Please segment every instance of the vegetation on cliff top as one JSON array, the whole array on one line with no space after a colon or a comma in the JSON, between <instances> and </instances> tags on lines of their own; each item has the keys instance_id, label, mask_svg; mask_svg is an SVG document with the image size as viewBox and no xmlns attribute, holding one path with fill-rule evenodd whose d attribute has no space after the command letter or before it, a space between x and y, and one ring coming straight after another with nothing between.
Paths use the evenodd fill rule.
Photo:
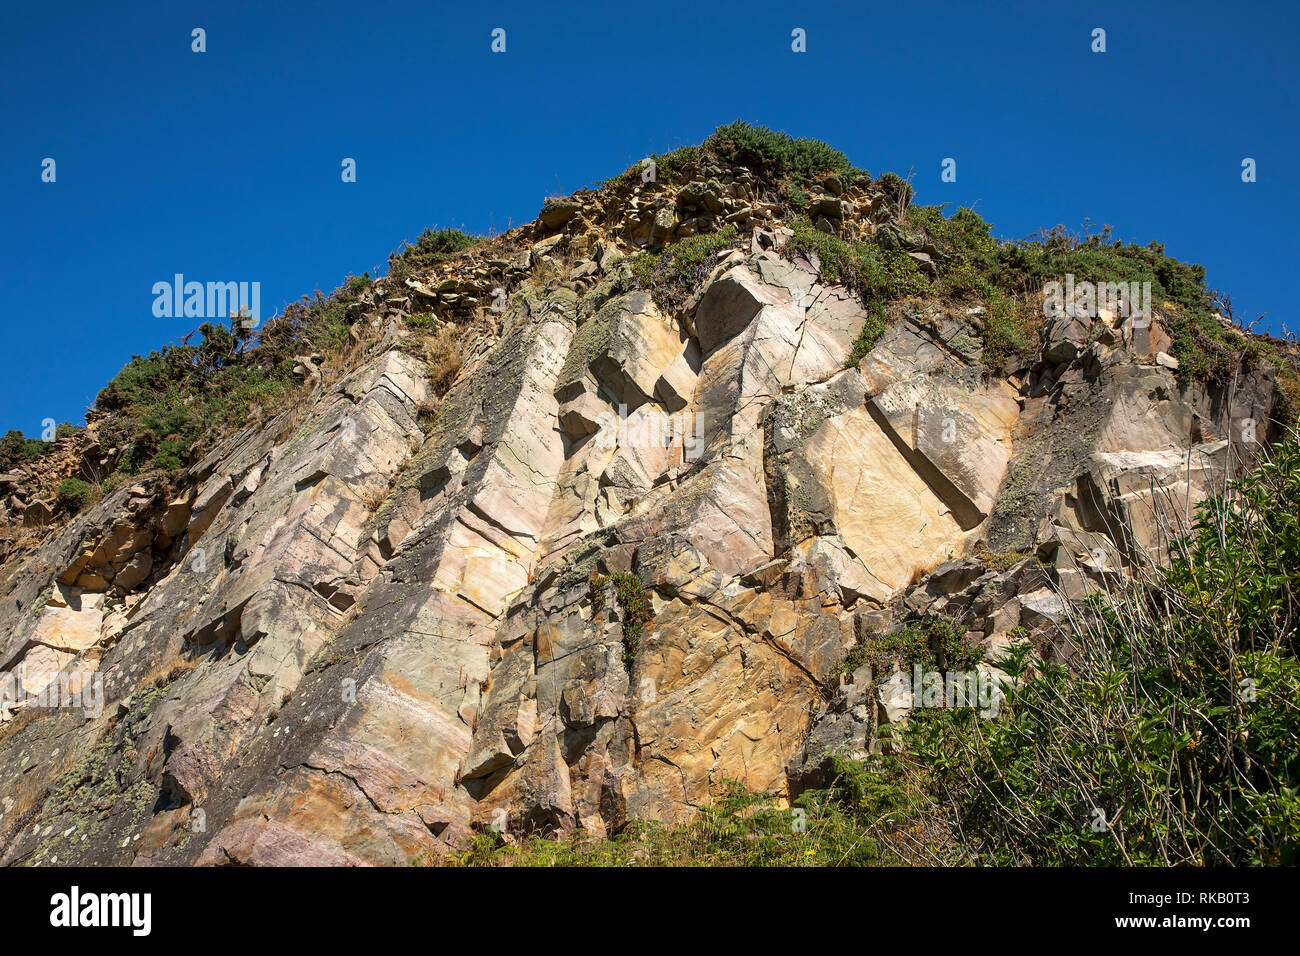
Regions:
<instances>
[{"instance_id":1,"label":"vegetation on cliff top","mask_svg":"<svg viewBox=\"0 0 1300 956\"><path fill-rule=\"evenodd\" d=\"M913 297L937 296L967 306L984 306L983 361L993 369L1032 358L1038 343L1043 286L1072 274L1078 282L1151 283L1152 304L1160 311L1182 379L1227 378L1244 357L1249 364L1267 357L1278 367L1281 389L1292 406L1300 397L1300 378L1291 359L1266 340L1247 337L1219 320L1220 312L1231 316L1231 299L1206 287L1204 268L1168 257L1160 243L1144 245L1114 241L1110 227L1080 235L1059 226L1026 239L1009 241L993 238L991 225L965 207L946 217L943 206L912 206L912 185L891 172L875 179L827 143L737 121L718 128L701 144L654 156L659 178L670 178L687 165L709 157L749 169L776 189L792 212L789 252L816 253L823 275L856 291L868 307ZM870 185L882 192L894 217L865 239L849 240L818 228L807 214L810 189L834 186L833 192ZM665 263L689 260L697 247L714 253L733 243L720 237L696 236L635 260L638 277L662 305L679 304L687 295L680 288L701 277L683 272L665 277ZM617 185L633 182L639 166L606 183ZM925 253L933 264L929 274L910 253ZM1290 421L1295 413L1284 407L1282 416Z\"/></svg>"},{"instance_id":2,"label":"vegetation on cliff top","mask_svg":"<svg viewBox=\"0 0 1300 956\"><path fill-rule=\"evenodd\" d=\"M405 245L402 249L390 256L389 263L390 274L400 280L417 270L425 269L448 260L457 253L470 248L483 241L487 237L466 233L460 229L448 228L427 229L419 236L414 244Z\"/></svg>"},{"instance_id":3,"label":"vegetation on cliff top","mask_svg":"<svg viewBox=\"0 0 1300 956\"><path fill-rule=\"evenodd\" d=\"M189 344L190 335L178 345L168 345L145 356L135 356L98 395L95 406L104 411L119 412L106 439L127 448L120 470L129 476L151 468L173 471L189 463L191 446L218 436L225 429L245 423L258 409L267 411L299 384L293 372L295 355L305 352L329 356L339 353L347 342L346 307L357 296L358 284L351 281L327 297L317 291L315 299L292 304L253 335L232 320L229 324L204 323L198 330L199 344Z\"/></svg>"},{"instance_id":4,"label":"vegetation on cliff top","mask_svg":"<svg viewBox=\"0 0 1300 956\"><path fill-rule=\"evenodd\" d=\"M717 128L704 142L655 157L661 178L674 176L687 165L708 157L747 168L774 187L792 211L790 251L817 255L824 275L859 292L872 316L852 355L860 359L885 329L887 304L913 297L942 297L962 306L984 306L983 361L992 368L1028 361L1037 346L1042 285L1072 273L1078 281L1151 282L1153 303L1160 309L1183 378L1229 376L1243 356L1250 363L1266 357L1278 365L1281 390L1294 403L1300 400L1300 377L1274 341L1244 335L1219 321L1218 311L1230 311L1230 300L1207 289L1204 268L1168 258L1159 244L1112 243L1109 229L1080 237L1060 228L1012 243L994 239L990 225L969 208L946 216L942 207L911 205L912 187L900 177L888 173L875 180L829 144L738 121ZM180 343L132 359L97 397L97 408L115 413L100 443L127 447L119 472L128 476L149 469L177 470L189 462L191 450L275 404L298 385L292 369L296 353L338 354L347 340L346 308L371 282L358 275L328 296L305 297L252 336L233 324L204 323L198 344ZM734 225L696 236L632 260L634 274L664 308L680 305L723 251L740 240ZM895 216L865 239L849 240L823 230L806 214L809 189L837 191L869 186L883 192ZM485 239L458 229L430 229L390 258L390 273L396 278L442 263ZM53 446L10 431L0 444L0 467L12 467L48 452ZM636 166L609 183L630 183L638 173ZM452 374L459 365L459 352L439 367ZM932 258L928 269L909 253L923 250Z\"/></svg>"}]
</instances>

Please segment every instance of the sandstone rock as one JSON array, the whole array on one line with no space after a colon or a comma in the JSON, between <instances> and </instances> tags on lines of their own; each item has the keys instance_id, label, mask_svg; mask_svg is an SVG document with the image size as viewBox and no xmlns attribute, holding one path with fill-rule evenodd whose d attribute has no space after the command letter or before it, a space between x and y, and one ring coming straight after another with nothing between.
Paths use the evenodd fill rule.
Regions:
<instances>
[{"instance_id":1,"label":"sandstone rock","mask_svg":"<svg viewBox=\"0 0 1300 956\"><path fill-rule=\"evenodd\" d=\"M35 499L26 505L22 513L22 519L23 527L40 527L52 521L54 511L53 505L40 499Z\"/></svg>"},{"instance_id":2,"label":"sandstone rock","mask_svg":"<svg viewBox=\"0 0 1300 956\"><path fill-rule=\"evenodd\" d=\"M726 779L785 798L824 783L831 758L879 750L881 726L908 719L910 674L840 673L852 646L937 614L962 626L989 674L1022 625L1064 659L1067 600L1105 588L1145 560L1161 560L1176 522L1250 454L1241 420L1269 421L1274 385L1265 368L1242 368L1235 390L1172 375L1167 332L1122 315L1050 323L1009 376L980 362L987 310L919 300L888 303L886 330L856 366L844 367L867 317L860 298L821 275L816 255L780 256L792 235L753 177L695 161L676 180L548 202L539 221L493 246L377 283L372 297L354 304L351 346L322 381L323 355L296 357L306 387L281 409L196 453L193 465L171 479L118 489L72 520L56 519L25 470L5 487L34 533L0 575L0 672L25 673L24 698L72 667L93 667L106 692L103 717L37 718L0 742L0 863L395 865L454 852L504 810L510 839L529 829L611 835L632 820L685 821L722 793ZM747 230L678 308L660 307L638 284L624 252L715 230L730 220ZM931 270L941 252L892 220L896 198L831 178L812 201L814 222L851 240L871 234ZM461 373L436 393L401 315L415 299L465 329ZM65 840L59 781L78 766L78 798L96 812ZM180 823L201 808L209 826L177 840ZM486 309L494 288L511 290L505 311Z\"/></svg>"},{"instance_id":3,"label":"sandstone rock","mask_svg":"<svg viewBox=\"0 0 1300 956\"><path fill-rule=\"evenodd\" d=\"M100 641L103 616L103 596L99 594L80 593L78 589L60 585L56 588L65 596L63 601L51 600L43 610L33 639L41 644L62 651L79 652L91 647Z\"/></svg>"},{"instance_id":4,"label":"sandstone rock","mask_svg":"<svg viewBox=\"0 0 1300 956\"><path fill-rule=\"evenodd\" d=\"M148 550L142 550L132 557L125 566L114 575L113 580L114 586L125 591L133 589L147 578L152 568L152 556Z\"/></svg>"},{"instance_id":5,"label":"sandstone rock","mask_svg":"<svg viewBox=\"0 0 1300 956\"><path fill-rule=\"evenodd\" d=\"M565 225L577 215L583 209L580 204L572 201L559 199L548 199L544 205L539 217L541 224L548 229L557 229Z\"/></svg>"}]
</instances>

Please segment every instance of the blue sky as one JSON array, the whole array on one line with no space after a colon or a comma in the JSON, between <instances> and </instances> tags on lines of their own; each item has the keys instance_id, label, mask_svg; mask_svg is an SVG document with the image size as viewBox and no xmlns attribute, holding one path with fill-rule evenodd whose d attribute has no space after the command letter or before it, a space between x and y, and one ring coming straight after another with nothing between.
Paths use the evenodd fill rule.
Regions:
<instances>
[{"instance_id":1,"label":"blue sky","mask_svg":"<svg viewBox=\"0 0 1300 956\"><path fill-rule=\"evenodd\" d=\"M8 0L0 48L3 145L0 149L0 304L6 346L0 354L0 427L38 435L43 418L79 422L97 392L131 356L180 338L198 322L154 316L152 286L178 273L199 281L260 281L263 316L317 288L328 293L348 274L375 269L399 243L434 225L496 232L533 219L546 195L564 194L620 171L648 153L702 140L715 126L738 118L827 141L873 172L913 170L919 202L975 206L1003 238L1018 238L1055 224L1112 223L1118 238L1163 242L1171 255L1206 266L1210 285L1230 292L1239 317L1268 312L1267 327L1300 325L1291 308L1300 190L1296 180L1299 5L1293 3L772 3L656 3L214 2L51 3ZM1242 158L1257 160L1258 182L1241 182ZM1093 28L1107 30L1107 53L1090 52ZM940 182L940 163L957 159L957 183ZM194 27L206 29L207 53L190 52ZM491 30L506 29L506 53L491 53ZM807 53L791 52L791 30L806 30ZM340 181L345 156L357 160L357 182ZM40 181L45 157L56 159L57 182Z\"/></svg>"}]
</instances>

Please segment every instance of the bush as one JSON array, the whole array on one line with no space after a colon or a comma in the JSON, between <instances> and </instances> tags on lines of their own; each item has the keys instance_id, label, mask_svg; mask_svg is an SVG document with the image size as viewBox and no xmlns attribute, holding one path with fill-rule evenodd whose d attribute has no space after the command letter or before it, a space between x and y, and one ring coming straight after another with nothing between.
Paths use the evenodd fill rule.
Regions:
<instances>
[{"instance_id":1,"label":"bush","mask_svg":"<svg viewBox=\"0 0 1300 956\"><path fill-rule=\"evenodd\" d=\"M70 477L61 483L57 488L56 499L58 505L74 513L78 512L95 501L98 496L98 489L80 478Z\"/></svg>"},{"instance_id":2,"label":"bush","mask_svg":"<svg viewBox=\"0 0 1300 956\"><path fill-rule=\"evenodd\" d=\"M914 623L889 634L859 642L852 649L841 666L841 673L848 677L864 664L870 664L874 679L881 680L896 669L910 673L913 667L919 665L923 671L972 671L983 657L982 649L966 641L964 634L943 617L931 616L918 623Z\"/></svg>"},{"instance_id":3,"label":"bush","mask_svg":"<svg viewBox=\"0 0 1300 956\"><path fill-rule=\"evenodd\" d=\"M901 177L892 172L885 172L880 177L877 184L898 209L904 209L913 197L914 192L910 184Z\"/></svg>"},{"instance_id":4,"label":"bush","mask_svg":"<svg viewBox=\"0 0 1300 956\"><path fill-rule=\"evenodd\" d=\"M637 575L625 572L615 572L607 577L601 576L593 571L590 581L590 587L594 606L598 609L603 606L605 585L610 584L614 586L616 600L623 613L624 664L630 671L634 665L639 644L639 638L645 627L654 617L649 597L645 593L640 579Z\"/></svg>"},{"instance_id":5,"label":"bush","mask_svg":"<svg viewBox=\"0 0 1300 956\"><path fill-rule=\"evenodd\" d=\"M53 443L40 440L25 438L20 430L10 429L0 441L0 470L10 470L24 463L36 460L53 449Z\"/></svg>"},{"instance_id":6,"label":"bush","mask_svg":"<svg viewBox=\"0 0 1300 956\"><path fill-rule=\"evenodd\" d=\"M1080 237L1060 226L1024 241L999 246L994 256L980 255L978 261L992 283L1011 296L1035 304L1046 282L1061 281L1071 273L1077 282L1151 283L1151 304L1162 311L1166 329L1172 340L1171 353L1180 360L1179 378L1220 378L1230 373L1245 345L1242 335L1218 322L1211 293L1205 285L1205 268L1180 262L1165 255L1163 246L1155 242L1144 246L1111 242L1109 226L1098 233Z\"/></svg>"},{"instance_id":7,"label":"bush","mask_svg":"<svg viewBox=\"0 0 1300 956\"><path fill-rule=\"evenodd\" d=\"M300 350L336 353L346 342L347 330L342 303L319 295L315 303L291 306L261 329L257 344L249 347L234 328L204 322L198 331L203 336L199 344L169 345L144 357L136 355L98 394L96 406L120 414L112 429L113 439L129 445L121 470L129 476L149 467L173 471L186 465L192 445L213 439L227 428L244 423L254 406L270 408L299 384L292 374L292 356Z\"/></svg>"},{"instance_id":8,"label":"bush","mask_svg":"<svg viewBox=\"0 0 1300 956\"><path fill-rule=\"evenodd\" d=\"M829 788L801 793L793 808L782 808L774 795L754 792L734 781L723 781L722 793L685 825L673 826L647 821L631 821L623 831L608 839L597 839L579 832L564 841L530 835L517 846L506 845L497 834L478 833L465 853L450 860L453 865L470 866L862 866L886 861L888 837L915 814L915 795L899 783L904 779L892 765L878 769L841 762L836 764L836 778Z\"/></svg>"},{"instance_id":9,"label":"bush","mask_svg":"<svg viewBox=\"0 0 1300 956\"><path fill-rule=\"evenodd\" d=\"M1152 304L1161 310L1180 378L1222 378L1233 370L1244 352L1252 362L1265 358L1277 363L1284 386L1300 396L1300 376L1275 348L1251 342L1218 320L1214 294L1205 286L1205 269L1169 258L1161 245L1111 242L1109 229L1080 237L1059 226L1025 240L1003 243L993 238L990 225L971 209L962 208L948 218L938 206L906 207L902 221L919 235L910 239L908 247L937 250L938 293L954 299L973 297L984 303L989 317L984 337L985 363L995 366L1012 354L1030 352L1037 347L1034 318L1044 286L1072 274L1078 282L1150 283ZM928 294L933 291L910 257L897 250L885 250L872 243L849 243L817 233L806 221L795 220L792 248L818 251L826 278L857 288L863 294L891 298ZM902 206L910 197L910 187L894 174L884 174L879 183Z\"/></svg>"},{"instance_id":10,"label":"bush","mask_svg":"<svg viewBox=\"0 0 1300 956\"><path fill-rule=\"evenodd\" d=\"M669 245L660 253L642 253L632 261L631 268L639 283L650 292L661 308L670 309L680 304L690 290L703 279L716 261L719 253L738 241L738 233L735 225L729 224L716 232L691 236Z\"/></svg>"},{"instance_id":11,"label":"bush","mask_svg":"<svg viewBox=\"0 0 1300 956\"><path fill-rule=\"evenodd\" d=\"M1031 335L1026 314L1029 308L999 289L988 289L983 296L986 309L982 359L987 365L996 366L1012 354L1023 353L1037 345L1036 339Z\"/></svg>"},{"instance_id":12,"label":"bush","mask_svg":"<svg viewBox=\"0 0 1300 956\"><path fill-rule=\"evenodd\" d=\"M703 155L703 147L693 145L679 148L671 152L652 155L656 168L656 181L668 181L678 179L687 165L696 161ZM616 188L632 183L639 182L644 168L642 160L618 175L603 181L599 186Z\"/></svg>"},{"instance_id":13,"label":"bush","mask_svg":"<svg viewBox=\"0 0 1300 956\"><path fill-rule=\"evenodd\" d=\"M752 169L777 181L787 180L796 185L808 184L829 172L846 177L850 183L870 178L868 173L853 166L843 153L818 140L792 137L784 133L738 120L717 128L704 145L731 162Z\"/></svg>"},{"instance_id":14,"label":"bush","mask_svg":"<svg viewBox=\"0 0 1300 956\"><path fill-rule=\"evenodd\" d=\"M401 262L401 271L408 272L413 269L426 268L447 260L456 254L481 242L486 237L467 233L457 229L425 229L413 245L408 245L390 258L390 272L394 271L394 262Z\"/></svg>"},{"instance_id":15,"label":"bush","mask_svg":"<svg viewBox=\"0 0 1300 956\"><path fill-rule=\"evenodd\" d=\"M874 347L887 328L884 310L882 306L878 306L873 310L869 311L862 327L844 364L845 368L853 367L859 363Z\"/></svg>"},{"instance_id":16,"label":"bush","mask_svg":"<svg viewBox=\"0 0 1300 956\"><path fill-rule=\"evenodd\" d=\"M1210 865L1300 863L1300 708L1300 664L1296 660L1295 631L1300 603L1300 444L1292 435L1266 463L1199 510L1194 528L1171 549L1171 567L1075 610L1068 625L1078 650L1067 667L1044 665L1042 675L1008 691L1000 718L980 720L969 712L929 711L910 717L906 745L932 769L935 800L948 805L982 861L999 864ZM1024 672L1023 654L1005 665L1012 674Z\"/></svg>"},{"instance_id":17,"label":"bush","mask_svg":"<svg viewBox=\"0 0 1300 956\"><path fill-rule=\"evenodd\" d=\"M806 218L800 217L789 223L793 234L786 246L788 252L806 254L815 253L820 264L821 274L828 281L841 283L858 294L865 301L890 301L927 294L931 285L920 272L916 262L905 253L881 248L874 239L851 242L816 229Z\"/></svg>"}]
</instances>

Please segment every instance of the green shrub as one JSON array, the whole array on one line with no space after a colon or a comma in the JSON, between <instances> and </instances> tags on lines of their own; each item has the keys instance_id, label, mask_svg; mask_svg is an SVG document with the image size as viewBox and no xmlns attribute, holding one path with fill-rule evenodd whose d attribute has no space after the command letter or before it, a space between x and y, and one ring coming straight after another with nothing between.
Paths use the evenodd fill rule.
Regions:
<instances>
[{"instance_id":1,"label":"green shrub","mask_svg":"<svg viewBox=\"0 0 1300 956\"><path fill-rule=\"evenodd\" d=\"M912 199L914 192L910 184L901 177L892 172L884 172L876 183L894 203L896 207L905 207Z\"/></svg>"},{"instance_id":2,"label":"green shrub","mask_svg":"<svg viewBox=\"0 0 1300 956\"><path fill-rule=\"evenodd\" d=\"M268 410L299 385L293 374L293 355L303 350L333 355L347 343L346 306L334 296L327 298L318 293L315 301L292 305L259 330L256 344L249 344L236 328L204 322L199 344L169 345L146 356L135 356L99 393L95 405L118 415L111 422L112 440L129 446L121 468L129 476L151 467L174 471L186 465L192 445L207 442L231 427L242 425L255 405Z\"/></svg>"},{"instance_id":3,"label":"green shrub","mask_svg":"<svg viewBox=\"0 0 1300 956\"><path fill-rule=\"evenodd\" d=\"M58 487L56 494L56 500L58 505L74 513L78 512L92 503L97 499L99 493L97 488L83 480L75 477L70 477L62 482Z\"/></svg>"},{"instance_id":4,"label":"green shrub","mask_svg":"<svg viewBox=\"0 0 1300 956\"><path fill-rule=\"evenodd\" d=\"M841 666L841 673L848 677L864 664L870 664L875 679L880 680L896 669L910 673L913 667L919 665L923 671L972 671L983 658L983 649L965 640L964 634L954 625L943 617L931 616L920 622L909 625L891 633L859 642L852 648Z\"/></svg>"},{"instance_id":5,"label":"green shrub","mask_svg":"<svg viewBox=\"0 0 1300 956\"><path fill-rule=\"evenodd\" d=\"M962 208L948 218L938 206L909 207L904 212L905 222L940 252L938 292L953 299L972 296L984 302L991 319L985 334L985 362L995 366L1012 353L1032 351L1038 346L1030 316L1039 307L1043 286L1072 274L1077 282L1151 283L1152 306L1161 310L1166 330L1172 339L1171 352L1180 362L1180 378L1221 378L1231 372L1242 352L1250 348L1243 336L1219 322L1202 266L1184 264L1167 256L1158 242L1143 246L1110 241L1110 229L1080 237L1060 226L1025 240L1003 243L993 238L990 225L970 209ZM889 276L895 293L910 283L913 294L925 294L919 282L897 274ZM1285 367L1288 363L1261 347L1259 356ZM899 192L902 188L888 174L880 180ZM892 265L908 268L900 257Z\"/></svg>"},{"instance_id":6,"label":"green shrub","mask_svg":"<svg viewBox=\"0 0 1300 956\"><path fill-rule=\"evenodd\" d=\"M705 277L721 252L738 241L738 231L732 223L715 232L691 236L669 245L660 253L642 253L633 259L630 267L641 286L649 290L660 308L670 309L680 303L694 286Z\"/></svg>"},{"instance_id":7,"label":"green shrub","mask_svg":"<svg viewBox=\"0 0 1300 956\"><path fill-rule=\"evenodd\" d=\"M844 364L845 369L857 365L874 347L886 330L887 326L883 306L878 306L868 312L863 325Z\"/></svg>"},{"instance_id":8,"label":"green shrub","mask_svg":"<svg viewBox=\"0 0 1300 956\"><path fill-rule=\"evenodd\" d=\"M983 338L983 359L986 364L996 366L1004 359L1014 354L1024 352L1037 344L1029 330L1026 314L1028 307L999 289L988 289L984 295L986 311Z\"/></svg>"},{"instance_id":9,"label":"green shrub","mask_svg":"<svg viewBox=\"0 0 1300 956\"><path fill-rule=\"evenodd\" d=\"M1003 245L989 274L996 285L1011 294L1031 299L1050 281L1061 281L1071 273L1077 282L1151 283L1152 306L1161 310L1166 330L1172 339L1171 353L1180 360L1179 377L1220 378L1230 373L1246 343L1237 331L1225 328L1216 317L1211 294L1205 284L1205 270L1202 266L1183 263L1165 255L1163 245L1110 242L1110 229L1080 238L1060 226L1029 240Z\"/></svg>"},{"instance_id":10,"label":"green shrub","mask_svg":"<svg viewBox=\"0 0 1300 956\"><path fill-rule=\"evenodd\" d=\"M900 767L902 759L893 757L869 767L836 760L833 783L825 789L804 791L790 808L782 808L775 796L750 790L734 781L723 781L723 792L686 824L674 826L648 821L632 820L619 834L602 839L578 832L563 841L532 834L516 845L507 844L495 833L478 833L464 853L448 860L454 866L859 866L898 861L889 839L917 817L917 793ZM434 862L429 858L412 862Z\"/></svg>"},{"instance_id":11,"label":"green shrub","mask_svg":"<svg viewBox=\"0 0 1300 956\"><path fill-rule=\"evenodd\" d=\"M456 254L477 244L484 240L484 236L466 233L458 229L425 229L417 239L415 243L404 248L390 258L390 274L394 269L394 262L400 262L402 271L406 273L413 269L427 268L447 260Z\"/></svg>"},{"instance_id":12,"label":"green shrub","mask_svg":"<svg viewBox=\"0 0 1300 956\"><path fill-rule=\"evenodd\" d=\"M909 721L907 747L932 770L935 797L949 807L982 862L1005 864L1200 865L1289 864L1300 862L1300 708L1300 672L1294 636L1300 605L1300 446L1294 435L1274 450L1272 459L1200 509L1193 529L1171 549L1171 567L1078 608L1068 625L1077 650L1068 667L1043 665L1041 675L1008 690L1001 716L992 720L952 711L917 712ZM1024 669L1024 656L1004 666L1013 676Z\"/></svg>"},{"instance_id":13,"label":"green shrub","mask_svg":"<svg viewBox=\"0 0 1300 956\"><path fill-rule=\"evenodd\" d=\"M46 454L54 448L54 444L37 439L26 439L20 430L10 429L0 441L0 470L10 470L24 463L36 460Z\"/></svg>"},{"instance_id":14,"label":"green shrub","mask_svg":"<svg viewBox=\"0 0 1300 956\"><path fill-rule=\"evenodd\" d=\"M846 177L851 183L870 178L868 173L854 167L843 153L818 140L792 137L784 133L738 120L718 128L703 144L729 161L755 170L778 181L789 181L796 185L807 184L828 173L834 173Z\"/></svg>"},{"instance_id":15,"label":"green shrub","mask_svg":"<svg viewBox=\"0 0 1300 956\"><path fill-rule=\"evenodd\" d=\"M656 169L656 181L672 181L680 178L686 166L700 159L703 154L703 147L696 145L682 147L667 153L657 153L652 156ZM644 161L639 161L618 175L602 181L599 186L617 188L632 183L639 182L644 170Z\"/></svg>"},{"instance_id":16,"label":"green shrub","mask_svg":"<svg viewBox=\"0 0 1300 956\"><path fill-rule=\"evenodd\" d=\"M807 255L815 252L819 263L822 277L828 281L841 283L857 293L865 301L882 300L889 301L928 294L931 283L921 274L918 264L906 253L880 248L874 239L852 242L816 229L806 218L800 217L789 224L793 234L787 244L787 252Z\"/></svg>"},{"instance_id":17,"label":"green shrub","mask_svg":"<svg viewBox=\"0 0 1300 956\"><path fill-rule=\"evenodd\" d=\"M654 618L650 597L645 593L640 579L637 575L625 572L616 572L607 576L601 576L593 571L590 582L593 605L598 609L603 606L604 587L611 583L615 590L615 598L623 613L623 638L624 648L623 661L629 672L634 666L640 638L645 626Z\"/></svg>"},{"instance_id":18,"label":"green shrub","mask_svg":"<svg viewBox=\"0 0 1300 956\"><path fill-rule=\"evenodd\" d=\"M886 290L890 299L925 296L931 292L931 284L921 271L919 264L907 253L895 250L882 250L879 255L886 278Z\"/></svg>"}]
</instances>

